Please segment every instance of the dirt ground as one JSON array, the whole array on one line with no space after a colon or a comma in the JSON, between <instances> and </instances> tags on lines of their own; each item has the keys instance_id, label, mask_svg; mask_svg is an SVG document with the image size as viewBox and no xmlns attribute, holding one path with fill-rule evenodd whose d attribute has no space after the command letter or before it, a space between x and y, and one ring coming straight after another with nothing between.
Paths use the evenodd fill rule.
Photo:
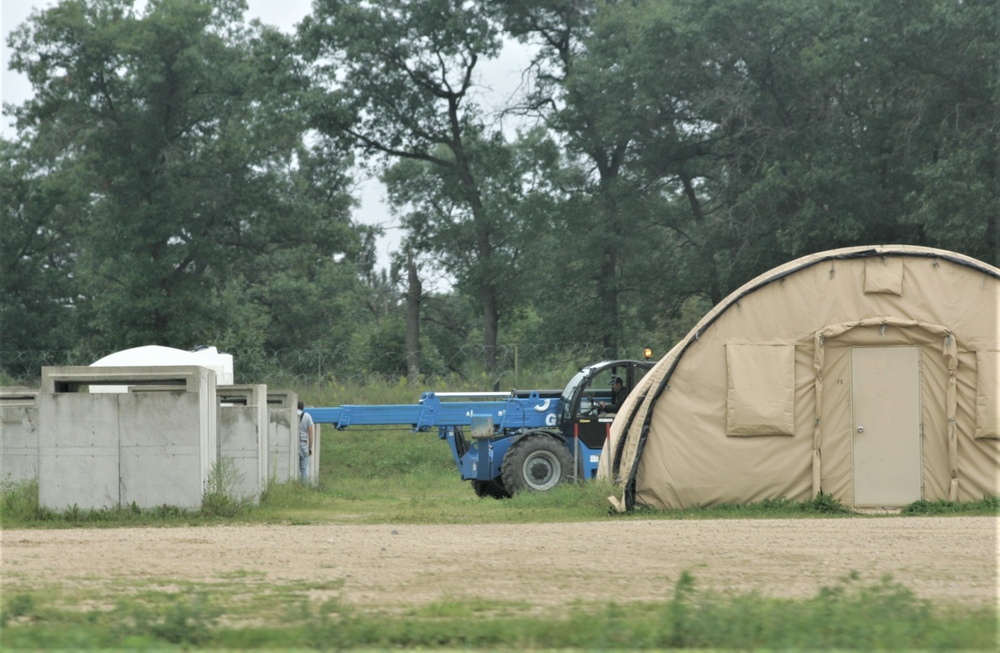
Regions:
<instances>
[{"instance_id":1,"label":"dirt ground","mask_svg":"<svg viewBox=\"0 0 1000 653\"><path fill-rule=\"evenodd\" d=\"M190 581L201 583L244 578L268 584L328 581L330 597L357 608L394 609L446 599L478 598L522 602L542 609L571 602L623 602L668 599L679 575L686 570L695 578L697 588L742 593L753 591L769 596L806 598L855 571L863 584L872 584L887 574L926 600L967 605L998 605L998 519L985 517L883 518L846 519L663 521L450 526L394 525L223 526L217 527L48 530L2 530L2 590L93 586Z\"/></svg>"}]
</instances>

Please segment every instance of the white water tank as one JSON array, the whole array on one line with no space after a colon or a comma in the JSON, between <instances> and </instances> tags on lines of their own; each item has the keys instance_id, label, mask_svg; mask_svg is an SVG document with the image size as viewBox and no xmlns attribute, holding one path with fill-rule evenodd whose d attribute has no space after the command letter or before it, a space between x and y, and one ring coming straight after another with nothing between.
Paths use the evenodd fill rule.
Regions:
<instances>
[{"instance_id":1,"label":"white water tank","mask_svg":"<svg viewBox=\"0 0 1000 653\"><path fill-rule=\"evenodd\" d=\"M155 345L148 345L115 352L91 364L92 367L134 367L196 365L213 369L216 373L216 385L234 385L233 364L232 354L220 353L215 346L202 346L190 351ZM128 392L127 386L95 385L90 387L90 392Z\"/></svg>"}]
</instances>

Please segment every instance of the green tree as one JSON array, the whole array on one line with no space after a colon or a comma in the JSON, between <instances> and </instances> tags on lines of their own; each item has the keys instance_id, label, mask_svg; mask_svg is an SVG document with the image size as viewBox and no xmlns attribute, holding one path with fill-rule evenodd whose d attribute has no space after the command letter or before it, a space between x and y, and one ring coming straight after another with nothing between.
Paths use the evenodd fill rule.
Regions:
<instances>
[{"instance_id":1,"label":"green tree","mask_svg":"<svg viewBox=\"0 0 1000 653\"><path fill-rule=\"evenodd\" d=\"M483 121L483 108L476 104L474 93L480 60L497 56L501 43L499 26L485 8L474 4L458 4L445 0L422 2L391 0L362 4L332 0L317 0L313 13L300 26L300 40L314 68L314 80L319 92L314 101L314 125L330 138L345 140L367 156L382 160L404 159L433 166L446 184L450 202L459 207L470 228L464 231L472 239L462 245L472 249L480 271L468 278L480 306L483 326L484 362L488 370L494 366L504 287L491 273L506 263L497 255L495 217L484 197L484 181L471 148L477 139L490 143Z\"/></svg>"},{"instance_id":2,"label":"green tree","mask_svg":"<svg viewBox=\"0 0 1000 653\"><path fill-rule=\"evenodd\" d=\"M914 187L905 198L905 222L919 226L930 244L965 253L1000 267L1000 115L1000 8L990 0L970 0L956 3L927 2L874 4L873 10L888 21L906 17L901 29L906 38L901 40L893 30L878 30L873 36L886 42L891 64L914 78L915 112L900 141L910 143L915 126L926 134L915 162Z\"/></svg>"},{"instance_id":3,"label":"green tree","mask_svg":"<svg viewBox=\"0 0 1000 653\"><path fill-rule=\"evenodd\" d=\"M240 0L150 0L140 12L130 0L65 0L56 7L36 13L10 37L13 68L27 74L36 94L15 112L19 133L59 163L50 173L86 179L86 201L77 205L78 237L73 244L81 335L96 347L111 349L153 342L180 347L215 340L236 348L307 343L321 328L281 328L289 322L287 305L277 299L320 279L324 288L343 286L352 275L338 268L337 255L358 250L346 218L349 207L343 157L314 164L300 141L305 128L299 102L304 85L289 40L275 30L244 21L245 3Z\"/></svg>"},{"instance_id":4,"label":"green tree","mask_svg":"<svg viewBox=\"0 0 1000 653\"><path fill-rule=\"evenodd\" d=\"M17 378L35 374L41 361L33 354L72 348L74 336L73 306L76 296L72 281L74 267L73 228L87 193L70 182L72 177L48 175L51 162L42 160L39 153L13 142L0 140L0 267L0 369Z\"/></svg>"},{"instance_id":5,"label":"green tree","mask_svg":"<svg viewBox=\"0 0 1000 653\"><path fill-rule=\"evenodd\" d=\"M686 88L682 93L704 125L712 126L711 153L696 191L712 217L700 234L714 248L721 288L726 292L771 267L798 255L841 246L898 242L946 247L988 260L995 256L996 206L996 150L996 24L993 3L883 2L721 2L710 5L684 0L669 35L688 34L696 62L709 74L709 83Z\"/></svg>"},{"instance_id":6,"label":"green tree","mask_svg":"<svg viewBox=\"0 0 1000 653\"><path fill-rule=\"evenodd\" d=\"M346 174L347 162L328 151L299 148L295 168L273 176L266 201L271 218L258 225L258 230L247 243L251 255L235 257L233 271L227 280L226 309L229 319L219 340L248 365L254 359L261 374L276 366L289 373L325 376L348 373L351 340L362 325L381 318L375 299L381 290L371 268L374 261L374 231L353 224L350 219L352 181Z\"/></svg>"},{"instance_id":7,"label":"green tree","mask_svg":"<svg viewBox=\"0 0 1000 653\"><path fill-rule=\"evenodd\" d=\"M660 101L644 85L655 75L669 75L659 52L655 67L648 63L651 53L643 48L645 24L662 3L607 3L548 0L544 2L497 3L505 13L507 29L517 38L538 44L538 55L533 64L535 85L520 110L541 117L563 147L563 169L554 181L557 200L550 215L551 228L544 243L550 285L558 288L564 302L537 305L546 328L562 337L597 341L606 356L619 355L625 347L639 348L654 305L662 312L679 311L682 285L672 263L684 240L662 218L671 184L644 174L638 161L652 130L678 132L677 124L685 118L675 104Z\"/></svg>"},{"instance_id":8,"label":"green tree","mask_svg":"<svg viewBox=\"0 0 1000 653\"><path fill-rule=\"evenodd\" d=\"M416 250L422 252L424 268L443 268L453 277L456 291L470 297L480 297L479 290L485 286L495 286L498 290L496 301L498 318L509 316L522 301L526 271L534 268L522 260L527 242L536 236L537 214L529 210L529 199L545 181L538 171L537 149L546 145L539 141L540 132L526 133L517 143L509 144L498 133L488 140L471 133L467 134L465 150L471 167L480 181L479 193L483 204L479 222L475 219L451 171L440 166L405 158L389 168L383 176L391 204L402 208L402 223L409 233L409 241ZM488 230L490 245L488 258L477 245L478 231L484 227Z\"/></svg>"}]
</instances>

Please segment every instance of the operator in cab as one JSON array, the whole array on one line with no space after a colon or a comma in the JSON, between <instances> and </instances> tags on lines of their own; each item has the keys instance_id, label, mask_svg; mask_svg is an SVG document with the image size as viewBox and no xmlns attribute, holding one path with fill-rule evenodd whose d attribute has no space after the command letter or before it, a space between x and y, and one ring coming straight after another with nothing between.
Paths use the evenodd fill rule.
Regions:
<instances>
[{"instance_id":1,"label":"operator in cab","mask_svg":"<svg viewBox=\"0 0 1000 653\"><path fill-rule=\"evenodd\" d=\"M621 377L615 374L611 381L611 402L599 402L598 407L603 413L614 414L618 412L624 402L625 398L628 396L628 392Z\"/></svg>"}]
</instances>

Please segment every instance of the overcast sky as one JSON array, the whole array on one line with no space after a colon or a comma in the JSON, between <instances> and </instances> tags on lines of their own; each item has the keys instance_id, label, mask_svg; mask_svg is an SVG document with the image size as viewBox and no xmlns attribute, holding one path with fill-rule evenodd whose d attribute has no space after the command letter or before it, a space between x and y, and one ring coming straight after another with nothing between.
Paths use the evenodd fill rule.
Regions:
<instances>
[{"instance_id":1,"label":"overcast sky","mask_svg":"<svg viewBox=\"0 0 1000 653\"><path fill-rule=\"evenodd\" d=\"M8 34L28 18L33 9L43 9L59 3L55 0L2 0L0 19L3 34L2 53L2 103L20 104L30 97L32 88L25 77L8 70L9 56L7 41ZM384 199L384 190L378 180L368 180L360 183L355 195L362 202L355 215L356 219L367 224L381 225L387 234L378 245L380 267L388 266L390 253L398 246L400 235ZM496 62L484 62L482 83L498 103L505 100L516 91L528 59L527 49L513 44L504 50L502 58ZM310 12L313 0L248 0L248 17L260 19L263 23L275 26L286 32L291 32L304 16ZM5 114L0 129L5 139L12 139L16 135L9 118Z\"/></svg>"}]
</instances>

